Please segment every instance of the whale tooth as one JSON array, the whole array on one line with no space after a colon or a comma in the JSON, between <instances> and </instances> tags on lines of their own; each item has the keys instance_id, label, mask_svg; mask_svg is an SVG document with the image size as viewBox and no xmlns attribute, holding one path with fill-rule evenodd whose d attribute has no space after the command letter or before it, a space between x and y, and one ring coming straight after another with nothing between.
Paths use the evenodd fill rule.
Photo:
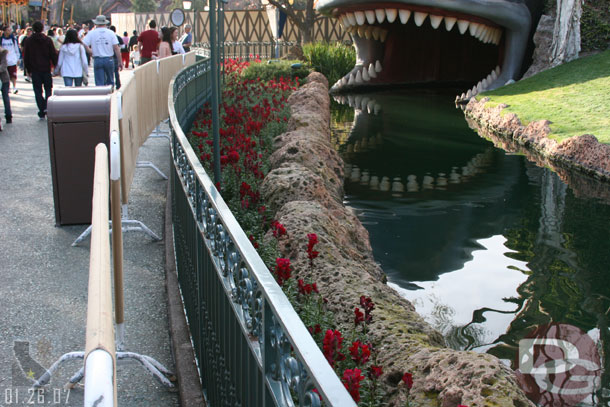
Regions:
<instances>
[{"instance_id":1,"label":"whale tooth","mask_svg":"<svg viewBox=\"0 0 610 407\"><path fill-rule=\"evenodd\" d=\"M447 31L451 31L453 27L457 21L457 18L453 17L445 17L445 27Z\"/></svg>"},{"instance_id":2,"label":"whale tooth","mask_svg":"<svg viewBox=\"0 0 610 407\"><path fill-rule=\"evenodd\" d=\"M363 81L362 75L360 70L358 70L356 74L355 81L356 84L360 84L364 82Z\"/></svg>"},{"instance_id":3,"label":"whale tooth","mask_svg":"<svg viewBox=\"0 0 610 407\"><path fill-rule=\"evenodd\" d=\"M372 31L372 35L375 40L379 40L380 36L381 29L378 27L374 27Z\"/></svg>"},{"instance_id":4,"label":"whale tooth","mask_svg":"<svg viewBox=\"0 0 610 407\"><path fill-rule=\"evenodd\" d=\"M421 26L428 15L428 13L419 12L415 12L414 15L414 21L417 26Z\"/></svg>"},{"instance_id":5,"label":"whale tooth","mask_svg":"<svg viewBox=\"0 0 610 407\"><path fill-rule=\"evenodd\" d=\"M368 75L372 78L376 78L377 76L375 69L375 67L373 63L370 63L369 67L368 68Z\"/></svg>"},{"instance_id":6,"label":"whale tooth","mask_svg":"<svg viewBox=\"0 0 610 407\"><path fill-rule=\"evenodd\" d=\"M359 109L361 104L362 96L360 95L356 95L354 101L354 107ZM357 144L360 144L360 141L357 141Z\"/></svg>"},{"instance_id":7,"label":"whale tooth","mask_svg":"<svg viewBox=\"0 0 610 407\"><path fill-rule=\"evenodd\" d=\"M430 22L433 28L436 29L439 27L443 19L443 17L442 16L430 15Z\"/></svg>"},{"instance_id":8,"label":"whale tooth","mask_svg":"<svg viewBox=\"0 0 610 407\"><path fill-rule=\"evenodd\" d=\"M348 80L347 84L349 85L353 85L354 83L355 78L353 73L351 73Z\"/></svg>"},{"instance_id":9,"label":"whale tooth","mask_svg":"<svg viewBox=\"0 0 610 407\"><path fill-rule=\"evenodd\" d=\"M469 89L466 93L466 99L470 99L472 96L472 91Z\"/></svg>"},{"instance_id":10,"label":"whale tooth","mask_svg":"<svg viewBox=\"0 0 610 407\"><path fill-rule=\"evenodd\" d=\"M354 101L354 97L352 95L348 95L347 98L347 102L350 107L353 107ZM352 171L354 171L353 169Z\"/></svg>"},{"instance_id":11,"label":"whale tooth","mask_svg":"<svg viewBox=\"0 0 610 407\"><path fill-rule=\"evenodd\" d=\"M362 70L362 78L363 80L368 82L370 79L370 75L369 77L368 71L366 67L363 67Z\"/></svg>"},{"instance_id":12,"label":"whale tooth","mask_svg":"<svg viewBox=\"0 0 610 407\"><path fill-rule=\"evenodd\" d=\"M362 25L364 24L365 20L365 16L364 12L360 11L355 11L354 14L357 24L361 26Z\"/></svg>"},{"instance_id":13,"label":"whale tooth","mask_svg":"<svg viewBox=\"0 0 610 407\"><path fill-rule=\"evenodd\" d=\"M384 9L375 9L375 13L377 20L378 23L380 24L384 22L386 15L386 13Z\"/></svg>"},{"instance_id":14,"label":"whale tooth","mask_svg":"<svg viewBox=\"0 0 610 407\"><path fill-rule=\"evenodd\" d=\"M347 77L347 75L345 76L342 78L341 78L340 82L341 80L341 85L346 85L348 80Z\"/></svg>"},{"instance_id":15,"label":"whale tooth","mask_svg":"<svg viewBox=\"0 0 610 407\"><path fill-rule=\"evenodd\" d=\"M492 35L493 31L490 27L486 27L485 30L484 41L485 43L489 43L491 40Z\"/></svg>"},{"instance_id":16,"label":"whale tooth","mask_svg":"<svg viewBox=\"0 0 610 407\"><path fill-rule=\"evenodd\" d=\"M397 9L386 9L386 14L388 22L393 23L395 20L397 16Z\"/></svg>"},{"instance_id":17,"label":"whale tooth","mask_svg":"<svg viewBox=\"0 0 610 407\"><path fill-rule=\"evenodd\" d=\"M382 66L379 60L377 60L375 64L375 71L378 73L382 71Z\"/></svg>"},{"instance_id":18,"label":"whale tooth","mask_svg":"<svg viewBox=\"0 0 610 407\"><path fill-rule=\"evenodd\" d=\"M496 45L499 45L502 35L502 31L501 29L497 29L496 35L495 37Z\"/></svg>"},{"instance_id":19,"label":"whale tooth","mask_svg":"<svg viewBox=\"0 0 610 407\"><path fill-rule=\"evenodd\" d=\"M356 25L356 19L353 13L346 13L346 15L345 15L348 21L350 26L352 26Z\"/></svg>"},{"instance_id":20,"label":"whale tooth","mask_svg":"<svg viewBox=\"0 0 610 407\"><path fill-rule=\"evenodd\" d=\"M478 93L477 88L478 87L474 86L471 91L472 91L472 95L474 96Z\"/></svg>"},{"instance_id":21,"label":"whale tooth","mask_svg":"<svg viewBox=\"0 0 610 407\"><path fill-rule=\"evenodd\" d=\"M466 20L457 20L458 27L460 34L464 34L469 27L470 22Z\"/></svg>"},{"instance_id":22,"label":"whale tooth","mask_svg":"<svg viewBox=\"0 0 610 407\"><path fill-rule=\"evenodd\" d=\"M484 78L481 82L482 89L486 89L488 86L488 82L487 78Z\"/></svg>"},{"instance_id":23,"label":"whale tooth","mask_svg":"<svg viewBox=\"0 0 610 407\"><path fill-rule=\"evenodd\" d=\"M365 39L370 40L373 36L373 27L369 26L364 30L364 38L367 38Z\"/></svg>"},{"instance_id":24,"label":"whale tooth","mask_svg":"<svg viewBox=\"0 0 610 407\"><path fill-rule=\"evenodd\" d=\"M411 11L409 10L399 9L401 10L398 10L400 20L402 24L406 24L408 21L411 15Z\"/></svg>"},{"instance_id":25,"label":"whale tooth","mask_svg":"<svg viewBox=\"0 0 610 407\"><path fill-rule=\"evenodd\" d=\"M480 93L482 91L483 87L482 81L479 81L476 86L477 93Z\"/></svg>"},{"instance_id":26,"label":"whale tooth","mask_svg":"<svg viewBox=\"0 0 610 407\"><path fill-rule=\"evenodd\" d=\"M375 11L371 10L366 10L365 13L364 11L367 22L371 25L375 23Z\"/></svg>"},{"instance_id":27,"label":"whale tooth","mask_svg":"<svg viewBox=\"0 0 610 407\"><path fill-rule=\"evenodd\" d=\"M378 115L381 110L381 105L377 103L375 103L374 110L374 114L377 115Z\"/></svg>"},{"instance_id":28,"label":"whale tooth","mask_svg":"<svg viewBox=\"0 0 610 407\"><path fill-rule=\"evenodd\" d=\"M386 39L388 35L388 30L382 29L381 28L380 35L380 40L382 43L385 42Z\"/></svg>"},{"instance_id":29,"label":"whale tooth","mask_svg":"<svg viewBox=\"0 0 610 407\"><path fill-rule=\"evenodd\" d=\"M501 67L500 69L499 65L495 68L494 72L497 74L495 75L499 77L501 72Z\"/></svg>"},{"instance_id":30,"label":"whale tooth","mask_svg":"<svg viewBox=\"0 0 610 407\"><path fill-rule=\"evenodd\" d=\"M374 111L375 102L374 100L370 100L367 105L367 110L369 114L373 113Z\"/></svg>"},{"instance_id":31,"label":"whale tooth","mask_svg":"<svg viewBox=\"0 0 610 407\"><path fill-rule=\"evenodd\" d=\"M470 23L469 28L469 32L471 36L476 36L477 33L480 28L480 24L476 23L472 22L474 23Z\"/></svg>"},{"instance_id":32,"label":"whale tooth","mask_svg":"<svg viewBox=\"0 0 610 407\"><path fill-rule=\"evenodd\" d=\"M361 110L366 110L367 108L368 103L370 100L370 99L366 97L362 99L360 106ZM366 145L366 144L365 138L362 142L363 147L367 146Z\"/></svg>"},{"instance_id":33,"label":"whale tooth","mask_svg":"<svg viewBox=\"0 0 610 407\"><path fill-rule=\"evenodd\" d=\"M494 81L495 80L496 80L498 76L495 70L493 70L490 75Z\"/></svg>"}]
</instances>

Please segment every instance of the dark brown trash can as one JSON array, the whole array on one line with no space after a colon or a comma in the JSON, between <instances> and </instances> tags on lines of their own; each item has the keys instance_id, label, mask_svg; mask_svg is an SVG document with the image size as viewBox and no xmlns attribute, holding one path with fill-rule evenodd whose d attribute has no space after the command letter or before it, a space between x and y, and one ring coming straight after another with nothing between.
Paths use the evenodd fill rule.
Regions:
<instances>
[{"instance_id":1,"label":"dark brown trash can","mask_svg":"<svg viewBox=\"0 0 610 407\"><path fill-rule=\"evenodd\" d=\"M99 142L109 145L111 95L96 95L94 96L52 96L48 99L47 110L49 143L56 225L85 224L91 224L94 163L94 149Z\"/></svg>"}]
</instances>

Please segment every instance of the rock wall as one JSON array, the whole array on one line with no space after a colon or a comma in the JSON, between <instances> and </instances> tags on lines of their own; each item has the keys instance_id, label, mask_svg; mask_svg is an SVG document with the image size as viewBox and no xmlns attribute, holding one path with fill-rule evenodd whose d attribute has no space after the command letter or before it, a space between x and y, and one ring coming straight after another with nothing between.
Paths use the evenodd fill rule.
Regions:
<instances>
[{"instance_id":1,"label":"rock wall","mask_svg":"<svg viewBox=\"0 0 610 407\"><path fill-rule=\"evenodd\" d=\"M484 135L493 135L497 141L499 137L511 142L513 151L517 148L528 150L538 156L538 160L545 161L565 174L565 168L578 171L602 180L610 180L610 146L598 142L595 136L586 134L576 137L572 137L559 142L547 137L550 133L549 121L545 120L532 122L525 127L514 113L502 114L505 104L501 104L493 108L485 106L489 99L485 98L478 101L473 97L464 108L464 112L471 127Z\"/></svg>"},{"instance_id":2,"label":"rock wall","mask_svg":"<svg viewBox=\"0 0 610 407\"><path fill-rule=\"evenodd\" d=\"M351 210L343 205L343 162L330 143L328 81L321 74L313 73L307 79L307 83L289 97L292 113L287 132L274 139L275 151L271 158L272 168L263 183L262 194L275 214L275 218L286 227L289 236L281 239L279 247L284 256L290 259L297 276L317 281L321 294L329 300L329 307L342 331L353 329L353 313L361 295L370 296L376 305L371 334L379 349L378 363L384 367L383 381L389 396L389 406L404 406L406 395L404 386L399 385L403 372L413 373L412 405L452 407L462 404L472 407L491 406L533 406L517 385L514 374L495 357L485 354L456 351L445 348L442 336L428 325L415 311L414 306L385 284L385 275L373 257L368 233ZM316 233L320 243L315 247L320 253L313 269L309 267L306 253L307 233Z\"/></svg>"}]
</instances>

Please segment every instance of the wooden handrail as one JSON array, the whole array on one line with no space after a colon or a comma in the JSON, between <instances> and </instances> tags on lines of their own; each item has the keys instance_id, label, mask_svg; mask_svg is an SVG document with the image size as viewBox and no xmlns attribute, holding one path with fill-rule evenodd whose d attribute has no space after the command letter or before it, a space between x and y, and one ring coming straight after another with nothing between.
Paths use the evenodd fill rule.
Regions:
<instances>
[{"instance_id":1,"label":"wooden handrail","mask_svg":"<svg viewBox=\"0 0 610 407\"><path fill-rule=\"evenodd\" d=\"M108 151L106 146L100 142L95 150L94 184L92 206L92 224L90 258L86 335L85 358L85 405L116 406L117 401L116 382L116 364L111 273L110 263L109 212L109 176Z\"/></svg>"}]
</instances>

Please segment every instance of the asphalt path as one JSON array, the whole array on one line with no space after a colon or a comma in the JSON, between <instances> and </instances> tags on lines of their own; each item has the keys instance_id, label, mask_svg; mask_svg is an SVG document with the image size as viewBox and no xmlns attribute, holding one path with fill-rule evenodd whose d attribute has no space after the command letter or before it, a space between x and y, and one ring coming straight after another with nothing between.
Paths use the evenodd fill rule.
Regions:
<instances>
[{"instance_id":1,"label":"asphalt path","mask_svg":"<svg viewBox=\"0 0 610 407\"><path fill-rule=\"evenodd\" d=\"M70 377L82 367L82 359L65 362L53 376L49 385L41 393L31 390L32 378L40 368L48 368L66 352L84 351L89 257L89 238L76 248L70 245L86 228L81 225L56 227L48 139L47 120L39 120L31 84L26 82L19 70L18 94L11 94L13 124L5 124L2 110L2 130L0 137L0 406L27 405L83 406L83 386L77 386L68 393L63 387ZM151 356L169 368L174 369L169 337L164 269L165 264L163 227L167 182L151 169L141 168L136 170L129 205L130 218L140 220L163 239L158 242L139 232L124 233L124 263L126 350ZM178 393L169 391L134 361L119 362L117 377L119 406L179 406ZM139 160L151 161L167 174L169 170L169 146L166 138L149 138L139 151ZM63 87L63 79L54 78L54 88ZM130 73L127 69L122 75L124 81Z\"/></svg>"}]
</instances>

